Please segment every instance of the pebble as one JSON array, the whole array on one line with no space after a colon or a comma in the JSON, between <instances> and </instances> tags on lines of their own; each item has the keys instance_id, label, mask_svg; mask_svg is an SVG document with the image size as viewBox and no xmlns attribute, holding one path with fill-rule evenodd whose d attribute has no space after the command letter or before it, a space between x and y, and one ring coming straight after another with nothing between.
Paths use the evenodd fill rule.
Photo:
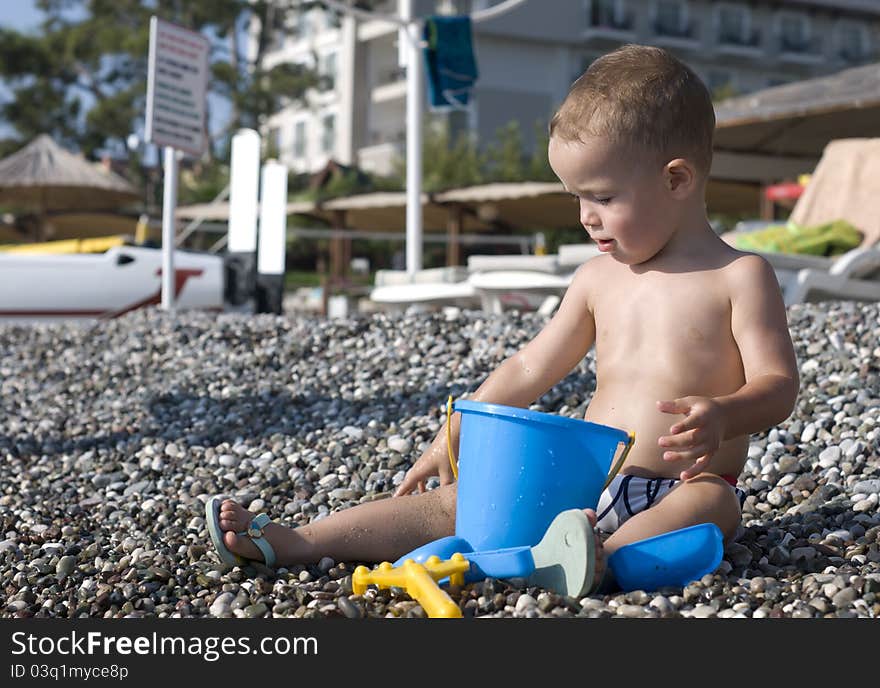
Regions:
<instances>
[{"instance_id":1,"label":"pebble","mask_svg":"<svg viewBox=\"0 0 880 688\"><path fill-rule=\"evenodd\" d=\"M73 572L76 565L76 557L68 555L61 557L56 566L56 573L66 576Z\"/></svg>"},{"instance_id":2,"label":"pebble","mask_svg":"<svg viewBox=\"0 0 880 688\"><path fill-rule=\"evenodd\" d=\"M547 323L544 316L510 310L497 317L458 308L437 313L367 314L329 320L300 314L250 316L141 309L91 329L75 323L0 324L0 392L4 425L0 438L0 523L0 576L7 594L0 616L70 617L75 610L90 616L315 617L380 618L424 615L424 610L400 589L351 594L351 577L357 562L321 561L274 571L256 563L240 567L221 564L210 543L203 512L208 496L222 493L289 525L305 525L354 504L387 497L443 424L446 397L460 398ZM792 417L750 438L746 466L738 481L747 494L740 538L727 546L717 571L686 587L610 596L592 595L576 600L529 586L524 579L473 584L449 592L467 615L537 617L581 616L766 618L824 616L876 617L880 612L880 419L880 305L829 302L789 306L788 317L801 370L801 390ZM537 401L543 412L582 415L595 381L594 352L589 353L575 371Z\"/></svg>"}]
</instances>

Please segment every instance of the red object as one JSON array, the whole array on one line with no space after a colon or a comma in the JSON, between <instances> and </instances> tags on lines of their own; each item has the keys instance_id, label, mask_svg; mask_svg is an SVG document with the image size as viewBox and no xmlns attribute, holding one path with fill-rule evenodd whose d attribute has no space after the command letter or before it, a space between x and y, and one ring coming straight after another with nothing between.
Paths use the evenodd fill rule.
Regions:
<instances>
[{"instance_id":1,"label":"red object","mask_svg":"<svg viewBox=\"0 0 880 688\"><path fill-rule=\"evenodd\" d=\"M767 199L772 201L785 200L791 200L799 198L802 194L805 188L803 185L793 182L785 182L768 186L764 189L764 194Z\"/></svg>"}]
</instances>

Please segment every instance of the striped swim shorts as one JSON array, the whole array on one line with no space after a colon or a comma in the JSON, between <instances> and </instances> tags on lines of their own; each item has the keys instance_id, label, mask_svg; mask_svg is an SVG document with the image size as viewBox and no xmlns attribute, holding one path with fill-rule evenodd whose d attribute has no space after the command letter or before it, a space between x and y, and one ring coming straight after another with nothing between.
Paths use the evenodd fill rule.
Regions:
<instances>
[{"instance_id":1,"label":"striped swim shorts","mask_svg":"<svg viewBox=\"0 0 880 688\"><path fill-rule=\"evenodd\" d=\"M658 502L681 481L673 478L647 478L630 475L617 475L601 495L596 510L598 518L597 528L606 535L614 532L631 517L649 508ZM733 487L742 508L746 496L745 492L735 485L735 478L728 476L721 476Z\"/></svg>"}]
</instances>

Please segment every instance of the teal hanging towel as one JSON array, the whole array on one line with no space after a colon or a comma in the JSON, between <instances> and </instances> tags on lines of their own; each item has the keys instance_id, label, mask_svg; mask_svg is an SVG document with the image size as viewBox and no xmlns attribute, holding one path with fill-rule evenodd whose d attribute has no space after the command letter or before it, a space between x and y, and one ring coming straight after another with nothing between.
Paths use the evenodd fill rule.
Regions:
<instances>
[{"instance_id":1,"label":"teal hanging towel","mask_svg":"<svg viewBox=\"0 0 880 688\"><path fill-rule=\"evenodd\" d=\"M425 19L423 31L423 39L427 45L423 50L427 71L429 105L433 110L462 109L468 106L472 89L478 77L476 62L473 51L471 21L469 16L436 16Z\"/></svg>"}]
</instances>

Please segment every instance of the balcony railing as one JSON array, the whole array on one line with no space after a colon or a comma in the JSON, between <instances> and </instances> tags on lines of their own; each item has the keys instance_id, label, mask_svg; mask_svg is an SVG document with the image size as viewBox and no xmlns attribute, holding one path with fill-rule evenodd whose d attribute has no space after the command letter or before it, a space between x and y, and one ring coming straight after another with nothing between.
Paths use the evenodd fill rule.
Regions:
<instances>
[{"instance_id":1,"label":"balcony railing","mask_svg":"<svg viewBox=\"0 0 880 688\"><path fill-rule=\"evenodd\" d=\"M721 29L718 38L720 45L740 47L755 47L759 46L761 39L761 35L759 30L753 30L747 33Z\"/></svg>"},{"instance_id":2,"label":"balcony railing","mask_svg":"<svg viewBox=\"0 0 880 688\"><path fill-rule=\"evenodd\" d=\"M635 24L635 16L633 12L627 12L621 18L612 13L601 13L597 16L594 16L590 22L590 27L596 29L609 29L617 31L632 31Z\"/></svg>"},{"instance_id":3,"label":"balcony railing","mask_svg":"<svg viewBox=\"0 0 880 688\"><path fill-rule=\"evenodd\" d=\"M807 38L798 38L782 36L779 39L779 49L781 53L792 55L815 56L820 56L822 52L822 45L819 37Z\"/></svg>"},{"instance_id":4,"label":"balcony railing","mask_svg":"<svg viewBox=\"0 0 880 688\"><path fill-rule=\"evenodd\" d=\"M857 64L867 62L872 60L874 56L871 51L863 47L858 47L850 45L843 45L838 52L838 56L844 61L848 63Z\"/></svg>"},{"instance_id":5,"label":"balcony railing","mask_svg":"<svg viewBox=\"0 0 880 688\"><path fill-rule=\"evenodd\" d=\"M658 36L680 39L691 40L696 38L696 22L692 21L682 23L665 20L655 20L653 27L654 33Z\"/></svg>"},{"instance_id":6,"label":"balcony railing","mask_svg":"<svg viewBox=\"0 0 880 688\"><path fill-rule=\"evenodd\" d=\"M406 143L407 135L406 131L389 132L373 130L369 134L369 143L371 146L385 144L395 144Z\"/></svg>"}]
</instances>

